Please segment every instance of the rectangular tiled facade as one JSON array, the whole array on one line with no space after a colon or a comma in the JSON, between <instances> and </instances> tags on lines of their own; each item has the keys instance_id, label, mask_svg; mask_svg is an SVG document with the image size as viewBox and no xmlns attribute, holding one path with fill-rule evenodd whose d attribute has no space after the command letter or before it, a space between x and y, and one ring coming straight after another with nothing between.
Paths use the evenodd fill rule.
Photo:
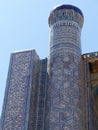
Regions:
<instances>
[{"instance_id":1,"label":"rectangular tiled facade","mask_svg":"<svg viewBox=\"0 0 98 130\"><path fill-rule=\"evenodd\" d=\"M46 96L47 82L47 59L44 59L40 61L40 70L38 83L37 96L36 112L36 125L35 130L44 130L45 117L46 103Z\"/></svg>"},{"instance_id":2,"label":"rectangular tiled facade","mask_svg":"<svg viewBox=\"0 0 98 130\"><path fill-rule=\"evenodd\" d=\"M34 64L38 62L39 59L35 51L33 50L29 51L26 51L15 53L12 54L11 57L9 69L7 82L5 95L4 104L2 115L2 130L27 130L29 117L30 102L31 94L31 90L35 90L35 86L31 84L35 79L37 77L33 77L36 76L33 74L37 72L35 72ZM34 99L32 101L34 104ZM33 108L32 109L33 111Z\"/></svg>"},{"instance_id":3,"label":"rectangular tiled facade","mask_svg":"<svg viewBox=\"0 0 98 130\"><path fill-rule=\"evenodd\" d=\"M28 130L44 130L45 113L46 100L46 96L47 82L47 59L42 59L44 60L40 60L35 66L37 70L35 74L33 73L34 74L33 77L35 77L33 82L32 86L37 86L35 87L36 88L32 87L31 95L30 106L29 117L28 126Z\"/></svg>"},{"instance_id":4,"label":"rectangular tiled facade","mask_svg":"<svg viewBox=\"0 0 98 130\"><path fill-rule=\"evenodd\" d=\"M47 79L47 58L42 60L40 60L38 56L35 51L36 50L31 50L29 51L25 51L14 53L11 56L10 64L9 66L9 70L6 88L4 103L2 115L2 130L44 130L45 115L46 99Z\"/></svg>"}]
</instances>

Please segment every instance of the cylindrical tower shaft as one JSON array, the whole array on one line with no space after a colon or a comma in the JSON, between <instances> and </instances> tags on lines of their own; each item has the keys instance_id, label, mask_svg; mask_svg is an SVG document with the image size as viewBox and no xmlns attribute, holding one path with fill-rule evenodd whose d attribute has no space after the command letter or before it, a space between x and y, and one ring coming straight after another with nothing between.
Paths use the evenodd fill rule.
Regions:
<instances>
[{"instance_id":1,"label":"cylindrical tower shaft","mask_svg":"<svg viewBox=\"0 0 98 130\"><path fill-rule=\"evenodd\" d=\"M81 10L74 6L70 5L63 5L56 7L50 14L49 18L50 34L50 52L48 61L48 65L49 81L47 92L47 102L46 129L49 130L83 130L83 123L82 102L82 86L81 79L82 75L81 70L81 41L80 39L82 26L83 24L83 15L81 11Z\"/></svg>"}]
</instances>

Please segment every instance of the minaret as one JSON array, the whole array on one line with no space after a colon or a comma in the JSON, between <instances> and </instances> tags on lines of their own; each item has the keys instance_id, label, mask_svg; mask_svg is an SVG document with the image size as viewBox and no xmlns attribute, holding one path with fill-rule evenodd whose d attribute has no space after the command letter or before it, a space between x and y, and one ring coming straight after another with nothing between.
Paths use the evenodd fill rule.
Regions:
<instances>
[{"instance_id":1,"label":"minaret","mask_svg":"<svg viewBox=\"0 0 98 130\"><path fill-rule=\"evenodd\" d=\"M70 5L63 5L56 7L50 14L49 18L50 36L50 52L48 62L48 68L49 80L47 92L47 104L46 119L46 123L45 130L83 130L83 116L82 109L83 105L82 96L82 84L81 80L82 76L81 67L81 31L83 23L84 18L82 13L80 9L74 6Z\"/></svg>"}]
</instances>

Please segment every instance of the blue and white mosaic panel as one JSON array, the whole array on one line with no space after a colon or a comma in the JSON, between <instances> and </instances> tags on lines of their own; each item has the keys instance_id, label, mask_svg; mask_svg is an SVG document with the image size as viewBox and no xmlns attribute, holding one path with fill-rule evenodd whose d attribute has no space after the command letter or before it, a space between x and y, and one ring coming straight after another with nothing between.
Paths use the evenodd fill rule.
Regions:
<instances>
[{"instance_id":1,"label":"blue and white mosaic panel","mask_svg":"<svg viewBox=\"0 0 98 130\"><path fill-rule=\"evenodd\" d=\"M6 89L4 103L3 111L2 116L2 130L25 130L27 129L29 112L29 108L30 104L29 105L30 99L30 95L32 79L33 66L35 58L36 59L38 59L38 57L35 52L36 51L32 50L30 51L26 51L14 53L11 55L11 59L9 69L7 84Z\"/></svg>"}]
</instances>

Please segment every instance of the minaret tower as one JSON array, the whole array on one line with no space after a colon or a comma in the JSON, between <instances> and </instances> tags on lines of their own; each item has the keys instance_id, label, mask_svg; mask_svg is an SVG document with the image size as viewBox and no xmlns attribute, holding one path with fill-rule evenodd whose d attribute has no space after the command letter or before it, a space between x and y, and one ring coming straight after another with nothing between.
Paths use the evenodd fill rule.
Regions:
<instances>
[{"instance_id":1,"label":"minaret tower","mask_svg":"<svg viewBox=\"0 0 98 130\"><path fill-rule=\"evenodd\" d=\"M56 7L50 14L49 18L50 36L50 52L48 62L48 68L49 80L47 94L47 105L45 129L50 130L83 130L83 116L82 109L83 105L82 96L82 84L81 80L82 76L81 67L81 31L83 23L84 18L82 13L80 9L74 6L70 5L63 5Z\"/></svg>"}]
</instances>

